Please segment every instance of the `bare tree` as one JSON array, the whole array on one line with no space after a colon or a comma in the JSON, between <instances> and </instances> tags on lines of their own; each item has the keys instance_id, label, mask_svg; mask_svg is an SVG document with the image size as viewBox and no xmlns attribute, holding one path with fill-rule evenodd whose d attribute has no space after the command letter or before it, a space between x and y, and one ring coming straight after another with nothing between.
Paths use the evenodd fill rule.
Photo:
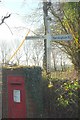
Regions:
<instances>
[{"instance_id":1,"label":"bare tree","mask_svg":"<svg viewBox=\"0 0 80 120\"><path fill-rule=\"evenodd\" d=\"M20 65L21 58L23 57L23 48L20 48L14 56L13 63L17 63L15 64ZM14 50L15 52L16 50L19 46L20 42L19 40L15 39L15 43Z\"/></svg>"},{"instance_id":2,"label":"bare tree","mask_svg":"<svg viewBox=\"0 0 80 120\"><path fill-rule=\"evenodd\" d=\"M52 67L53 65L55 72L57 69L57 65L56 67L57 63L57 59L56 61L57 57L56 50L54 48L51 52L52 54L52 58L53 62L51 63L53 64Z\"/></svg>"},{"instance_id":3,"label":"bare tree","mask_svg":"<svg viewBox=\"0 0 80 120\"><path fill-rule=\"evenodd\" d=\"M11 49L7 42L3 41L2 41L0 45L1 51L0 49L1 55L1 63L5 65L5 64L9 64L7 63L9 58L11 54Z\"/></svg>"},{"instance_id":4,"label":"bare tree","mask_svg":"<svg viewBox=\"0 0 80 120\"><path fill-rule=\"evenodd\" d=\"M24 46L23 45L24 52L26 59L26 65L29 65L31 62L31 58L32 60L31 56L33 52L32 47L32 40L28 41L25 41Z\"/></svg>"},{"instance_id":5,"label":"bare tree","mask_svg":"<svg viewBox=\"0 0 80 120\"><path fill-rule=\"evenodd\" d=\"M44 49L43 45L43 41L39 40L36 41L35 39L33 42L33 51L32 58L35 64L35 65L40 66L41 66L41 63L43 59L43 52L44 54L43 49Z\"/></svg>"}]
</instances>

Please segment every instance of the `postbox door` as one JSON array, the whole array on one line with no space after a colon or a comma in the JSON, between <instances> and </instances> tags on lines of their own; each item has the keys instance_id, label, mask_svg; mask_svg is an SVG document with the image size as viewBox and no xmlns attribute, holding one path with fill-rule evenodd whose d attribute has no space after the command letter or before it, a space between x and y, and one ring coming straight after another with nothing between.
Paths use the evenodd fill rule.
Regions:
<instances>
[{"instance_id":1,"label":"postbox door","mask_svg":"<svg viewBox=\"0 0 80 120\"><path fill-rule=\"evenodd\" d=\"M8 76L8 118L26 118L27 117L26 114L26 94L25 90L24 77L22 76Z\"/></svg>"}]
</instances>

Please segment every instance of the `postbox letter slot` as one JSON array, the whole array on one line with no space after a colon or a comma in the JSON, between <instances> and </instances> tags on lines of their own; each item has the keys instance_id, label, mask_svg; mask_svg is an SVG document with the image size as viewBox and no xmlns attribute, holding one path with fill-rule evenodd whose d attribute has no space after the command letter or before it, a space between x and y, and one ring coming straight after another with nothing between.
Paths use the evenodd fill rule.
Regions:
<instances>
[{"instance_id":1,"label":"postbox letter slot","mask_svg":"<svg viewBox=\"0 0 80 120\"><path fill-rule=\"evenodd\" d=\"M12 82L9 84L14 85L21 85L23 83L15 82L17 83Z\"/></svg>"},{"instance_id":2,"label":"postbox letter slot","mask_svg":"<svg viewBox=\"0 0 80 120\"><path fill-rule=\"evenodd\" d=\"M13 90L13 98L14 102L20 103L21 102L20 97L21 96L20 93L21 95L20 90Z\"/></svg>"}]
</instances>

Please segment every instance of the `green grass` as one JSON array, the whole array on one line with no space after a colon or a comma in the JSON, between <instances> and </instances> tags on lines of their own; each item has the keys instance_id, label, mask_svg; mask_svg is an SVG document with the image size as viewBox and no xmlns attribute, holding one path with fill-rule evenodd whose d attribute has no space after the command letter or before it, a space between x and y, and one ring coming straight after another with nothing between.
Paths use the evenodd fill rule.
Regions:
<instances>
[{"instance_id":1,"label":"green grass","mask_svg":"<svg viewBox=\"0 0 80 120\"><path fill-rule=\"evenodd\" d=\"M73 67L71 68L67 68L67 70L65 71L54 71L50 73L49 78L55 80L53 79L65 80L63 79L72 80L70 81L78 80L77 71L75 71ZM47 79L47 76L45 71L43 71L43 75L42 73L43 79Z\"/></svg>"}]
</instances>

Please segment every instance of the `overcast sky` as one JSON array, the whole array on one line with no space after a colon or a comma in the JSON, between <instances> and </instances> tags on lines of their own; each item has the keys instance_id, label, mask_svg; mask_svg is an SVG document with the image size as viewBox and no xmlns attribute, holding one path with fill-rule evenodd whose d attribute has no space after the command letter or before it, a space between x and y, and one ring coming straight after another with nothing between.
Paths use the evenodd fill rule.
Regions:
<instances>
[{"instance_id":1,"label":"overcast sky","mask_svg":"<svg viewBox=\"0 0 80 120\"><path fill-rule=\"evenodd\" d=\"M19 34L19 32L20 32L20 35L22 31L18 31L18 32L16 31L15 33L15 30L12 28L21 26L26 27L26 25L28 29L29 27L29 23L28 25L26 21L26 24L23 19L26 14L26 17L31 14L32 14L33 11L37 8L38 4L38 2L34 2L34 0L28 0L30 1L24 0L4 0L0 2L0 23L2 18L3 17L9 14L10 13L11 13L11 17L7 19L6 19L4 24L0 25L0 40L11 40L15 38L16 36L17 38L16 34L17 36L16 32ZM25 31L26 29L23 30L24 34L28 31ZM9 29L8 27L9 25ZM11 28L11 32L10 30ZM12 34L13 32L13 36Z\"/></svg>"}]
</instances>

